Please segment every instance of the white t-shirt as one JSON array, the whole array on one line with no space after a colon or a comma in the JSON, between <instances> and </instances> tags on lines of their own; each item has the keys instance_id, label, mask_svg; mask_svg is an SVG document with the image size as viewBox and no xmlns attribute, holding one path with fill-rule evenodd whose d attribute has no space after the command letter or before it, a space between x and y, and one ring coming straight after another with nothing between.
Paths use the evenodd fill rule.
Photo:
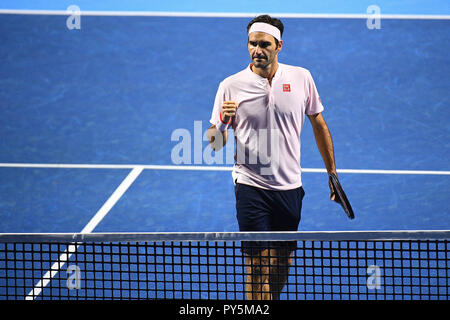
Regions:
<instances>
[{"instance_id":1,"label":"white t-shirt","mask_svg":"<svg viewBox=\"0 0 450 320\"><path fill-rule=\"evenodd\" d=\"M287 190L297 188L302 185L301 176L300 153L300 135L305 119L305 115L311 115L319 113L324 109L312 77L309 71L304 68L277 63L279 66L270 85L268 80L254 73L251 69L251 64L245 69L223 80L220 84L217 92L210 122L215 125L220 121L220 114L223 102L231 100L240 103L231 124L234 131L236 145L235 162L233 170L233 177L236 182L265 189L276 190Z\"/></svg>"}]
</instances>

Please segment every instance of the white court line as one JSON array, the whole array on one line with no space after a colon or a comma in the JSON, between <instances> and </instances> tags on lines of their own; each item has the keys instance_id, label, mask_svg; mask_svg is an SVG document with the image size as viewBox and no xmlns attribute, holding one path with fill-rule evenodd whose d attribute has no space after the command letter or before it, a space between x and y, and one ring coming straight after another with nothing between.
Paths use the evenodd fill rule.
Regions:
<instances>
[{"instance_id":1,"label":"white court line","mask_svg":"<svg viewBox=\"0 0 450 320\"><path fill-rule=\"evenodd\" d=\"M229 166L203 166L197 165L193 166L189 165L151 165L129 164L55 164L33 163L0 163L0 168L42 168L65 169L131 169L140 168L148 170L168 170L191 171L232 171L233 168ZM390 170L368 169L338 169L337 173L362 174L388 174L411 175L450 175L450 171L424 170ZM326 173L326 169L320 168L302 168L302 172L309 173Z\"/></svg>"},{"instance_id":2,"label":"white court line","mask_svg":"<svg viewBox=\"0 0 450 320\"><path fill-rule=\"evenodd\" d=\"M156 11L87 11L81 10L79 15L88 16L133 16L168 17L184 17L229 18L252 18L258 15L267 13L240 13L218 12L178 12ZM268 13L274 16L280 18L312 18L335 19L362 19L373 18L374 15L370 14L325 14L321 13L317 14L313 13ZM426 20L446 20L450 19L450 15L432 15L410 14L381 14L376 16L382 19L403 19ZM35 15L70 15L74 13L63 10L30 10L8 9L0 9L0 14L12 14Z\"/></svg>"},{"instance_id":3,"label":"white court line","mask_svg":"<svg viewBox=\"0 0 450 320\"><path fill-rule=\"evenodd\" d=\"M109 198L100 209L83 229L80 234L91 233L94 229L123 195L144 169L136 165L133 169ZM27 295L25 299L28 300L34 300L42 291L70 258L75 251L77 250L78 246L74 244L69 246L60 256L57 262L53 263L51 268Z\"/></svg>"}]
</instances>

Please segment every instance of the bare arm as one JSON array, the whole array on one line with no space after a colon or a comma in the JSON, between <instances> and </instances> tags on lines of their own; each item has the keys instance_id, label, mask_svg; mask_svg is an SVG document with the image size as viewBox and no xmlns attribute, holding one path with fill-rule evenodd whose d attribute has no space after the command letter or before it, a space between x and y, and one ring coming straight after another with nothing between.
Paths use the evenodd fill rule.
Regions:
<instances>
[{"instance_id":1,"label":"bare arm","mask_svg":"<svg viewBox=\"0 0 450 320\"><path fill-rule=\"evenodd\" d=\"M328 127L321 113L313 115L307 115L312 125L315 138L317 145L325 165L326 169L328 173L333 173L337 175L334 155L334 151L332 138ZM334 191L330 183L330 189L331 193L330 198L331 200L335 200Z\"/></svg>"},{"instance_id":2,"label":"bare arm","mask_svg":"<svg viewBox=\"0 0 450 320\"><path fill-rule=\"evenodd\" d=\"M207 132L207 136L209 140L209 144L214 151L218 151L226 144L228 136L227 134L227 130L221 131L217 129L216 125L212 125ZM220 118L223 123L230 123L232 118L236 115L236 110L239 104L233 101L224 101L222 107Z\"/></svg>"},{"instance_id":3,"label":"bare arm","mask_svg":"<svg viewBox=\"0 0 450 320\"><path fill-rule=\"evenodd\" d=\"M336 173L336 169L334 155L334 151L332 139L330 132L326 123L321 113L316 114L308 116L312 125L315 138L317 145L323 159L326 168L328 173Z\"/></svg>"},{"instance_id":4,"label":"bare arm","mask_svg":"<svg viewBox=\"0 0 450 320\"><path fill-rule=\"evenodd\" d=\"M227 131L222 132L218 130L217 130L215 125L212 125L207 131L207 135L211 148L215 151L219 151L226 144L228 137Z\"/></svg>"}]
</instances>

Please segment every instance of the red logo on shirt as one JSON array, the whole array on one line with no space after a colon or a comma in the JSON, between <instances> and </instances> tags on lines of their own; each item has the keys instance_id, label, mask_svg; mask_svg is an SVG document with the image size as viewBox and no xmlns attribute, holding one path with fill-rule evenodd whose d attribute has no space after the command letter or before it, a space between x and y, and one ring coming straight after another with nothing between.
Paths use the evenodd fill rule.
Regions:
<instances>
[{"instance_id":1,"label":"red logo on shirt","mask_svg":"<svg viewBox=\"0 0 450 320\"><path fill-rule=\"evenodd\" d=\"M283 84L283 92L290 92L291 91L290 86L290 84Z\"/></svg>"}]
</instances>

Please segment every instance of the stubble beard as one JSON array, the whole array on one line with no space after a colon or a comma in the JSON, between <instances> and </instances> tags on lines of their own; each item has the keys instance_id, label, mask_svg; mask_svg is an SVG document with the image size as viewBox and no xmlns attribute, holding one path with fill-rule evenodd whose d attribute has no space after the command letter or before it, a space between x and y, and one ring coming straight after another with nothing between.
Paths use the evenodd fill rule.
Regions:
<instances>
[{"instance_id":1,"label":"stubble beard","mask_svg":"<svg viewBox=\"0 0 450 320\"><path fill-rule=\"evenodd\" d=\"M255 57L253 60L253 63L254 67L259 68L265 70L270 64L272 62L268 60L270 59L264 58L266 59L262 59L262 61L258 62L255 61Z\"/></svg>"}]
</instances>

